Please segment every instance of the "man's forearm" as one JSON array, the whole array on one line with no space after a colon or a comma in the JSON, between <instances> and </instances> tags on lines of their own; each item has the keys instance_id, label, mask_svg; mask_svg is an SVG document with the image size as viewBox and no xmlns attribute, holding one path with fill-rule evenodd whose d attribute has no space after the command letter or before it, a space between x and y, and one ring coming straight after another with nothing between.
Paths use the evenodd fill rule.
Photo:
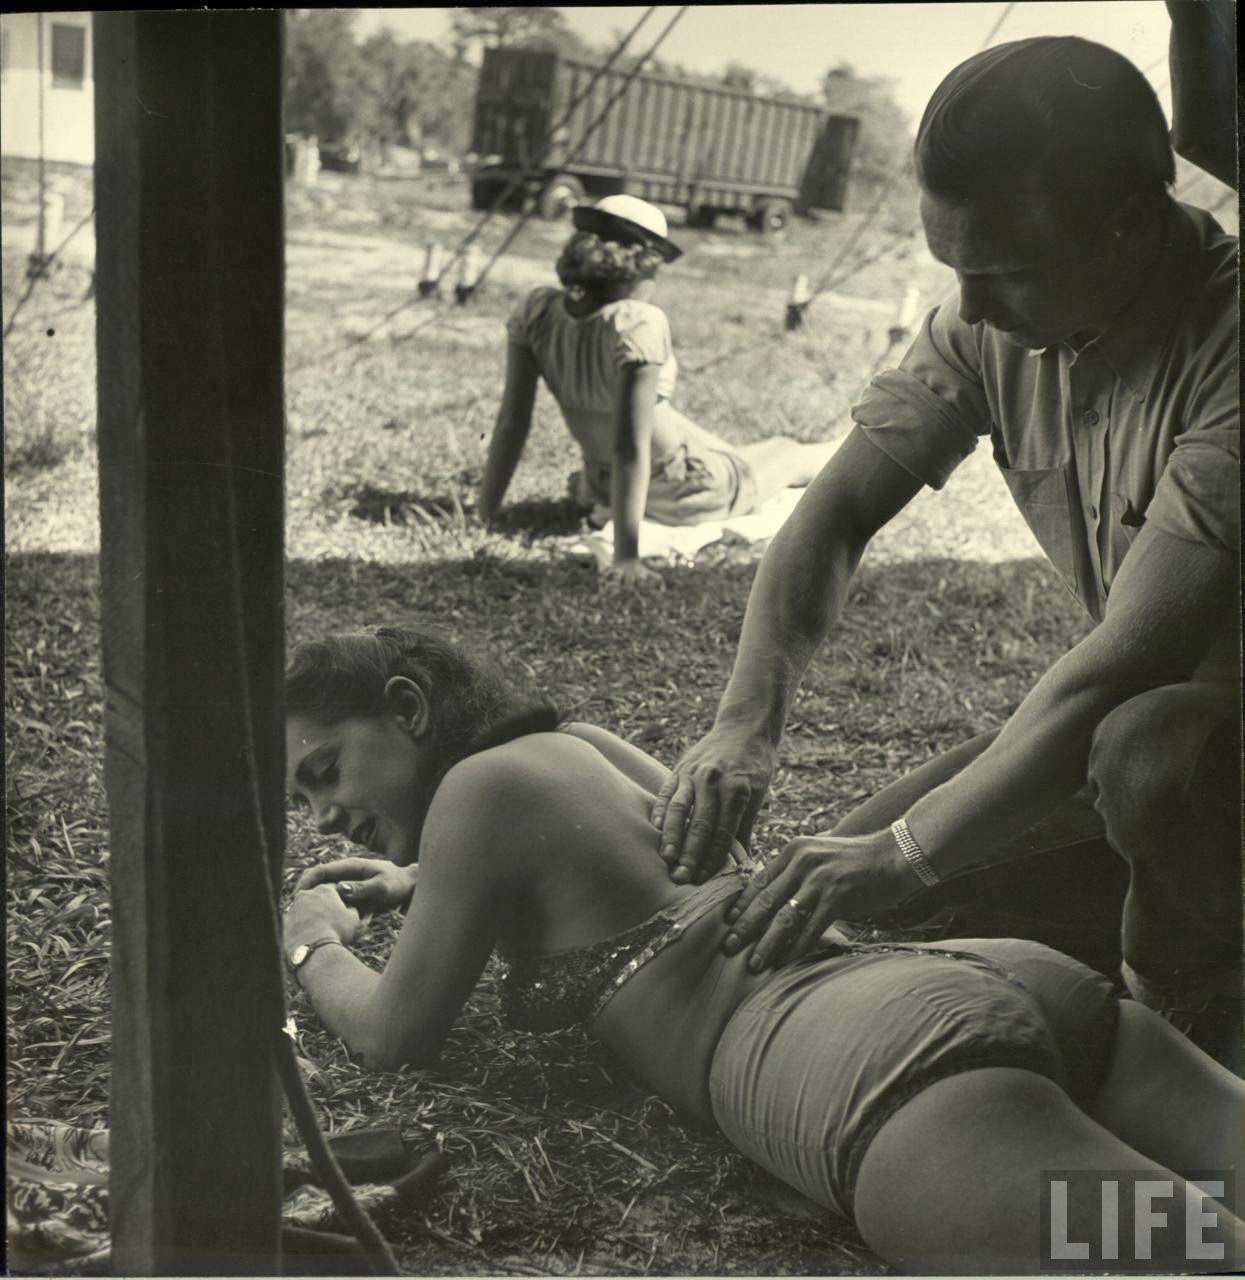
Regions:
<instances>
[{"instance_id":1,"label":"man's forearm","mask_svg":"<svg viewBox=\"0 0 1245 1280\"><path fill-rule=\"evenodd\" d=\"M864 544L844 530L824 539L817 550L793 518L774 538L762 561L749 598L734 668L715 719L718 726L735 726L778 745L791 703L810 661L841 612L851 578L863 553Z\"/></svg>"},{"instance_id":2,"label":"man's forearm","mask_svg":"<svg viewBox=\"0 0 1245 1280\"><path fill-rule=\"evenodd\" d=\"M951 779L916 802L906 816L913 835L939 874L945 876L990 863L1007 852L1008 842L1028 829L1084 784L1095 730L1105 715L1142 688L1114 678L1109 671L1088 672L1084 654L1074 650L1051 668L1030 693L989 748Z\"/></svg>"},{"instance_id":3,"label":"man's forearm","mask_svg":"<svg viewBox=\"0 0 1245 1280\"><path fill-rule=\"evenodd\" d=\"M1174 537L1150 526L1139 535L1113 585L1104 620L1039 680L992 745L963 771L917 802L907 816L912 832L936 870L944 875L988 862L1005 851L1008 840L1028 829L1085 782L1095 733L1104 718L1117 707L1145 691L1188 680L1231 615L1240 562L1210 546Z\"/></svg>"}]
</instances>

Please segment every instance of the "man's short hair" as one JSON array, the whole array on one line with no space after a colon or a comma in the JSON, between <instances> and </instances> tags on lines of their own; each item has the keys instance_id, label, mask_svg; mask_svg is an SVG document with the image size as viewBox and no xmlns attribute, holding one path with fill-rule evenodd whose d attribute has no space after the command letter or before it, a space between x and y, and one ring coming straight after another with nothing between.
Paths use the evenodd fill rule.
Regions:
<instances>
[{"instance_id":1,"label":"man's short hair","mask_svg":"<svg viewBox=\"0 0 1245 1280\"><path fill-rule=\"evenodd\" d=\"M924 191L952 202L986 195L1045 189L1075 222L1084 223L1137 193L1158 198L1175 179L1174 162L1164 111L1144 75L1127 58L1100 44L1071 36L1045 36L999 44L966 60L950 72L935 91L922 117L915 146L916 174Z\"/></svg>"}]
</instances>

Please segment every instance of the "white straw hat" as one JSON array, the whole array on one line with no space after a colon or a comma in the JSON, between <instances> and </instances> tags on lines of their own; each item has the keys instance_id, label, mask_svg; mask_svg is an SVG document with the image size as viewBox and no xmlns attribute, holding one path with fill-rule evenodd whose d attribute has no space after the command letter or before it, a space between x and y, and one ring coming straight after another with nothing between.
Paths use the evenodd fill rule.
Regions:
<instances>
[{"instance_id":1,"label":"white straw hat","mask_svg":"<svg viewBox=\"0 0 1245 1280\"><path fill-rule=\"evenodd\" d=\"M619 194L605 197L593 205L578 205L573 211L573 221L576 229L593 232L607 238L618 238L620 234L633 242L638 241L658 251L666 263L672 262L681 256L682 250L667 238L668 226L665 216L655 205L631 195Z\"/></svg>"}]
</instances>

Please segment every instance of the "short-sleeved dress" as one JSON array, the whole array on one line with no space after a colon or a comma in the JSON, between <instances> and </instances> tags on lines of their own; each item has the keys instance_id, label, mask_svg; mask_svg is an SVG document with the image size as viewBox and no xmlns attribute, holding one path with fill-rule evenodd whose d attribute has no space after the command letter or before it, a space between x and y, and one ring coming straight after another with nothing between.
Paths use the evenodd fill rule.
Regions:
<instances>
[{"instance_id":1,"label":"short-sleeved dress","mask_svg":"<svg viewBox=\"0 0 1245 1280\"><path fill-rule=\"evenodd\" d=\"M730 445L681 415L670 403L678 370L666 313L641 299L626 299L610 303L583 317L574 317L566 308L564 290L545 286L535 290L513 311L506 326L509 341L530 351L543 378L560 407L567 427L582 450L585 482L593 500L608 506L615 431L615 394L620 371L628 364L653 364L659 368L650 480L644 516L661 523L676 525L698 523L746 513L756 505L756 484L749 464Z\"/></svg>"}]
</instances>

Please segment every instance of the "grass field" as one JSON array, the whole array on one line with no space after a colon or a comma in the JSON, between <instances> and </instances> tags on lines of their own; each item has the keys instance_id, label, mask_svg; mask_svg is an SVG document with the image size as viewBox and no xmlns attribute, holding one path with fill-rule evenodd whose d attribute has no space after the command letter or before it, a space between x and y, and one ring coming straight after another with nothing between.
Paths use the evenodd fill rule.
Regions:
<instances>
[{"instance_id":1,"label":"grass field","mask_svg":"<svg viewBox=\"0 0 1245 1280\"><path fill-rule=\"evenodd\" d=\"M566 558L558 539L579 527L562 493L574 459L546 397L500 530L486 534L470 516L481 449L500 395L501 323L511 304L548 269L564 230L533 223L471 308L421 303L364 343L352 341L412 291L430 235L449 245L470 223L461 188L336 183L291 198L288 297L287 612L290 638L413 614L496 654L578 716L609 726L668 762L708 727L734 652L754 565L748 556L715 554L661 568L663 590L621 594L602 591L591 566ZM443 1193L420 1219L383 1223L412 1274L829 1274L880 1269L857 1242L825 1225L712 1136L688 1129L577 1033L525 1037L500 1022L491 971L460 1021L438 1070L376 1075L353 1065L296 992L291 995L323 1124L332 1131L396 1119L411 1138L439 1138L454 1163ZM5 347L8 1092L10 1113L106 1124L109 1044L108 843L103 787L94 426L94 315L87 264L72 257L29 297ZM763 849L826 826L857 801L938 750L1004 719L1039 673L1081 633L1078 611L1041 562L984 458L971 458L943 495L924 495L876 542L855 582L845 622L812 668L796 707L759 841ZM914 278L929 297L946 283L913 243L844 284L874 307L819 303L805 332L781 336L781 300L797 270L816 277L856 225L846 217L796 229L785 243L765 244L736 229L684 234L690 252L662 284L684 370L678 404L705 425L741 443L780 431L806 439L831 438L884 345L890 306ZM9 234L28 214L6 180L5 321L25 286ZM341 848L295 823L289 837L289 874ZM379 962L392 932L384 920L373 925L364 951Z\"/></svg>"}]
</instances>

